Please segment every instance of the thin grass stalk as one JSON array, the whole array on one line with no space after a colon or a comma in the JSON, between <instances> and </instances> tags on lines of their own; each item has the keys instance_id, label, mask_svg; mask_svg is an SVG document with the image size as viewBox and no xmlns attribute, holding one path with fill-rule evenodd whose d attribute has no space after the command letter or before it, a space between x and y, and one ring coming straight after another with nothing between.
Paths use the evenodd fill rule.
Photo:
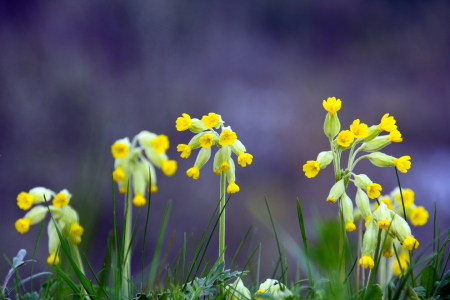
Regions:
<instances>
[{"instance_id":1,"label":"thin grass stalk","mask_svg":"<svg viewBox=\"0 0 450 300\"><path fill-rule=\"evenodd\" d=\"M279 242L278 237L273 219L271 213L267 200L265 196L265 202L269 215L272 226L276 240L279 256L279 262L281 266L281 269L282 277L280 278L283 283L286 283L285 279L283 275L285 270L283 264L283 260L282 253Z\"/></svg>"},{"instance_id":2,"label":"thin grass stalk","mask_svg":"<svg viewBox=\"0 0 450 300\"><path fill-rule=\"evenodd\" d=\"M131 253L128 253L128 248L131 247L131 241L132 219L132 203L130 200L129 194L127 193L125 201L125 208L124 223L125 221L124 229L125 233L123 243L123 273L124 280L122 282L122 286L124 294L128 297L130 291L128 281L131 277Z\"/></svg>"},{"instance_id":3,"label":"thin grass stalk","mask_svg":"<svg viewBox=\"0 0 450 300\"><path fill-rule=\"evenodd\" d=\"M305 251L307 268L308 275L310 287L312 289L314 285L314 283L310 267L309 259L309 255L307 239L305 229L304 221L301 204L298 198L296 200L297 207L298 219L304 247Z\"/></svg>"},{"instance_id":4,"label":"thin grass stalk","mask_svg":"<svg viewBox=\"0 0 450 300\"><path fill-rule=\"evenodd\" d=\"M223 262L225 261L224 257L225 245L225 181L226 177L224 171L221 171L220 188L220 209L221 213L220 217L219 234L219 262Z\"/></svg>"},{"instance_id":5,"label":"thin grass stalk","mask_svg":"<svg viewBox=\"0 0 450 300\"><path fill-rule=\"evenodd\" d=\"M150 213L151 211L151 196L152 192L148 193L148 202L146 216L145 223L143 240L141 258L141 291L145 290L144 289L143 285L144 281L144 273L145 255L146 241L148 226ZM149 167L149 177L148 186L151 187L151 171Z\"/></svg>"}]
</instances>

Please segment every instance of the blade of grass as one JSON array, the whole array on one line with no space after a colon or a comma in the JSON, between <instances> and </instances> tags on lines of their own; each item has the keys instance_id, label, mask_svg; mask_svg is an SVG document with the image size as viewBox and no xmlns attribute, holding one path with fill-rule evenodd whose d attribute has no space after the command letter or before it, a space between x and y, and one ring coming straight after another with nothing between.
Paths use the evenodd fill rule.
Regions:
<instances>
[{"instance_id":1,"label":"blade of grass","mask_svg":"<svg viewBox=\"0 0 450 300\"><path fill-rule=\"evenodd\" d=\"M40 240L43 229L43 228L45 221L43 221L45 220L41 221L37 235L37 237L34 245L32 258L30 276L32 276L33 275L35 259L38 245ZM34 290L33 289L32 284L32 278L30 281L30 291Z\"/></svg>"},{"instance_id":2,"label":"blade of grass","mask_svg":"<svg viewBox=\"0 0 450 300\"><path fill-rule=\"evenodd\" d=\"M240 252L240 251L248 236L252 228L252 224L247 231L237 250L230 264L230 269L231 269L233 265L235 260Z\"/></svg>"},{"instance_id":3,"label":"blade of grass","mask_svg":"<svg viewBox=\"0 0 450 300\"><path fill-rule=\"evenodd\" d=\"M275 226L273 220L269 205L268 204L266 197L264 197L266 206L269 214L270 219L273 229L276 240L279 256L279 260L281 265L281 269L282 275L284 272L284 268L282 258L282 254L281 249L279 243L278 237ZM281 278L281 282L285 284L286 284L284 278Z\"/></svg>"},{"instance_id":4,"label":"blade of grass","mask_svg":"<svg viewBox=\"0 0 450 300\"><path fill-rule=\"evenodd\" d=\"M108 299L111 299L108 294L107 294L105 289L104 286L101 285L96 273L95 272L88 260L85 254L83 253L84 258L90 270L94 277L94 278L99 285L99 289L103 292ZM98 298L100 298L98 294L97 293ZM102 272L103 270L99 271Z\"/></svg>"},{"instance_id":5,"label":"blade of grass","mask_svg":"<svg viewBox=\"0 0 450 300\"><path fill-rule=\"evenodd\" d=\"M298 198L296 200L297 210L297 212L300 230L302 237L304 248L305 250L307 269L308 274L309 282L311 288L315 285L313 280L309 262L309 253L307 240L304 222L304 219L301 204Z\"/></svg>"}]
</instances>

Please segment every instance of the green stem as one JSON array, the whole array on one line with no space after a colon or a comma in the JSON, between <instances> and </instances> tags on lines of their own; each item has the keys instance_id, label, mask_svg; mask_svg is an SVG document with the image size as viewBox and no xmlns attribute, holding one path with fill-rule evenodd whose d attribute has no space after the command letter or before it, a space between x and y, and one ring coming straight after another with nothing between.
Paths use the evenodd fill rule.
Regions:
<instances>
[{"instance_id":1,"label":"green stem","mask_svg":"<svg viewBox=\"0 0 450 300\"><path fill-rule=\"evenodd\" d=\"M382 229L379 228L378 234L377 243L375 254L374 256L375 260L375 265L373 269L371 269L368 281L367 282L365 294L364 299L366 299L366 296L369 295L371 289L374 282L375 277L377 270L377 269L379 262L379 256L381 241Z\"/></svg>"},{"instance_id":2,"label":"green stem","mask_svg":"<svg viewBox=\"0 0 450 300\"><path fill-rule=\"evenodd\" d=\"M125 233L123 245L123 270L124 270L122 282L123 293L127 296L129 296L129 285L128 281L131 280L131 267L130 263L131 259L131 251L129 251L131 241L132 211L132 201L130 201L131 195L127 193L128 198L125 199L125 216L124 214L125 222Z\"/></svg>"},{"instance_id":3,"label":"green stem","mask_svg":"<svg viewBox=\"0 0 450 300\"><path fill-rule=\"evenodd\" d=\"M345 252L344 254L345 248L345 226L343 217L342 206L342 202L339 198L339 209L340 207L339 213L340 211L339 217L340 221L339 232L340 230L339 237L339 273L340 281L343 283L345 280Z\"/></svg>"},{"instance_id":4,"label":"green stem","mask_svg":"<svg viewBox=\"0 0 450 300\"><path fill-rule=\"evenodd\" d=\"M72 251L74 260L76 264L82 273L85 275L85 272L81 257L78 246L71 243L69 243L70 247ZM82 293L86 295L86 296L84 296L80 299L85 299L89 300L91 298L86 294L88 294L82 285Z\"/></svg>"},{"instance_id":5,"label":"green stem","mask_svg":"<svg viewBox=\"0 0 450 300\"><path fill-rule=\"evenodd\" d=\"M224 262L225 240L225 194L226 190L225 189L225 182L226 178L225 173L224 171L221 172L220 191L220 211L222 212L220 216L219 229L219 263Z\"/></svg>"}]
</instances>

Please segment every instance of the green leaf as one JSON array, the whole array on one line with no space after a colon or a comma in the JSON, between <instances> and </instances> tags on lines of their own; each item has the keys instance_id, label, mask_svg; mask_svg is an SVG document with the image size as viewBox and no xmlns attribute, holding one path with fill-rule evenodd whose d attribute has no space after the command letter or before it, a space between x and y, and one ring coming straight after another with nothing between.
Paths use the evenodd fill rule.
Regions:
<instances>
[{"instance_id":1,"label":"green leaf","mask_svg":"<svg viewBox=\"0 0 450 300\"><path fill-rule=\"evenodd\" d=\"M426 296L426 291L424 287L420 286L419 287L415 287L414 290L414 291L418 297L424 299Z\"/></svg>"},{"instance_id":2,"label":"green leaf","mask_svg":"<svg viewBox=\"0 0 450 300\"><path fill-rule=\"evenodd\" d=\"M426 291L426 297L428 298L432 296L435 288L435 284L438 278L439 278L436 269L431 265L427 265L422 271L421 277L420 280L420 285L424 287Z\"/></svg>"},{"instance_id":3,"label":"green leaf","mask_svg":"<svg viewBox=\"0 0 450 300\"><path fill-rule=\"evenodd\" d=\"M407 291L406 298L404 299L409 300L420 300L419 296L416 293L414 289L410 286L408 286Z\"/></svg>"},{"instance_id":4,"label":"green leaf","mask_svg":"<svg viewBox=\"0 0 450 300\"><path fill-rule=\"evenodd\" d=\"M441 281L439 282L434 294L433 295L434 298L438 299L442 299L442 300L446 299L450 299L450 271L447 271L444 275Z\"/></svg>"},{"instance_id":5,"label":"green leaf","mask_svg":"<svg viewBox=\"0 0 450 300\"><path fill-rule=\"evenodd\" d=\"M383 294L381 290L381 289L380 285L377 284L372 286L367 295L365 295L364 299L367 300L382 300Z\"/></svg>"}]
</instances>

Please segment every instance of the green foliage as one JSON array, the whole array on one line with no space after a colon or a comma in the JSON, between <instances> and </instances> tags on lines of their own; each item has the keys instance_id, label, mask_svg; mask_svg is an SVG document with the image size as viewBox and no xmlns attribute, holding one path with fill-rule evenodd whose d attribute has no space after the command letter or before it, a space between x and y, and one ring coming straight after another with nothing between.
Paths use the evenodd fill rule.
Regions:
<instances>
[{"instance_id":1,"label":"green foliage","mask_svg":"<svg viewBox=\"0 0 450 300\"><path fill-rule=\"evenodd\" d=\"M425 297L427 297L427 298L432 296L434 291L436 282L438 278L438 275L436 269L431 265L427 265L422 271L420 280L420 284L426 291Z\"/></svg>"},{"instance_id":2,"label":"green foliage","mask_svg":"<svg viewBox=\"0 0 450 300\"><path fill-rule=\"evenodd\" d=\"M437 300L446 300L450 299L450 271L447 271L443 277L441 281L437 282L437 287L434 294L433 293L433 298Z\"/></svg>"}]
</instances>

